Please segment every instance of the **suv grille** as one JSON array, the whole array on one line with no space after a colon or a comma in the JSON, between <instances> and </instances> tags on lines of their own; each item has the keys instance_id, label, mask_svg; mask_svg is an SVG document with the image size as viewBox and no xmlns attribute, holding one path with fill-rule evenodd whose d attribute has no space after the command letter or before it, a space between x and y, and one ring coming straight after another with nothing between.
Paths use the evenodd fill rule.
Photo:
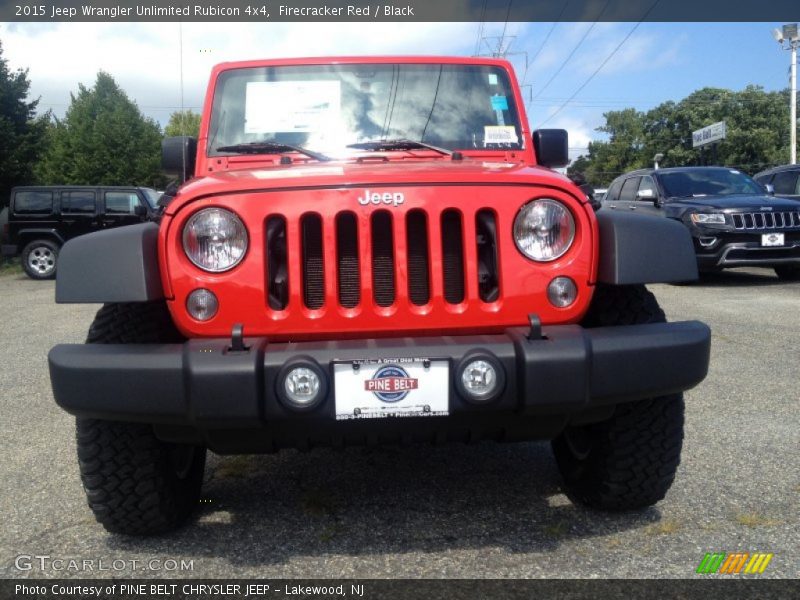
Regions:
<instances>
[{"instance_id":1,"label":"suv grille","mask_svg":"<svg viewBox=\"0 0 800 600\"><path fill-rule=\"evenodd\" d=\"M738 230L761 229L778 229L800 227L800 211L792 212L769 212L747 213L732 213L734 228Z\"/></svg>"},{"instance_id":2,"label":"suv grille","mask_svg":"<svg viewBox=\"0 0 800 600\"><path fill-rule=\"evenodd\" d=\"M437 294L453 306L467 300L468 278L478 283L472 293L482 302L495 302L500 297L495 216L492 210L483 208L470 216L452 208L433 215L417 208L407 212L376 210L366 220L349 211L341 212L331 217L322 217L315 213L304 214L294 226L282 217L271 216L267 220L267 289L269 309L278 311L291 308L292 298L301 298L304 307L313 310L321 309L328 302L335 302L341 307L351 309L367 302L385 308L401 301L417 306L426 306ZM294 279L286 274L294 252L299 252L301 264ZM294 231L299 239L290 240ZM474 264L467 263L471 255Z\"/></svg>"}]
</instances>

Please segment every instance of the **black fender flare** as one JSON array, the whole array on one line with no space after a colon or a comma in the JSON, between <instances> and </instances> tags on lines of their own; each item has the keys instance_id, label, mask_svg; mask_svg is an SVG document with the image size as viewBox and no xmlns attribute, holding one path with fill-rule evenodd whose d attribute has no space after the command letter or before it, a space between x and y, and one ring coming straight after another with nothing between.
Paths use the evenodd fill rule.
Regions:
<instances>
[{"instance_id":1,"label":"black fender flare","mask_svg":"<svg viewBox=\"0 0 800 600\"><path fill-rule=\"evenodd\" d=\"M698 278L697 260L690 232L681 222L653 215L644 215L601 209L596 215L599 228L599 259L597 279L599 283L622 285L692 281Z\"/></svg>"},{"instance_id":2,"label":"black fender flare","mask_svg":"<svg viewBox=\"0 0 800 600\"><path fill-rule=\"evenodd\" d=\"M16 236L20 241L20 246L26 246L29 242L46 237L53 238L61 246L66 242L57 229L51 228L26 228L18 231Z\"/></svg>"},{"instance_id":3,"label":"black fender flare","mask_svg":"<svg viewBox=\"0 0 800 600\"><path fill-rule=\"evenodd\" d=\"M159 272L157 243L159 227L156 223L148 222L91 233L77 237L67 242L60 251L56 280L56 303L66 303L146 302L165 299Z\"/></svg>"}]
</instances>

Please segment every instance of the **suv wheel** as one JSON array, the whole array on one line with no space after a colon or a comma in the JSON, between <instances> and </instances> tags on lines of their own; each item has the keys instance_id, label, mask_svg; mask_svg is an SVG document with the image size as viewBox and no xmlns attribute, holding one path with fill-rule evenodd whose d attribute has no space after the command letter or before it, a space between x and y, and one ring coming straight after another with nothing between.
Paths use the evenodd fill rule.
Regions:
<instances>
[{"instance_id":1,"label":"suv wheel","mask_svg":"<svg viewBox=\"0 0 800 600\"><path fill-rule=\"evenodd\" d=\"M610 510L626 510L643 508L654 504L663 498L673 482L680 458L683 437L684 405L682 393L666 396L619 404L611 418L600 423L568 427L552 444L558 467L564 480L566 493L573 500L595 508ZM653 295L643 286L597 286L592 303L583 323L585 327L614 326L665 322L665 316Z\"/></svg>"},{"instance_id":2,"label":"suv wheel","mask_svg":"<svg viewBox=\"0 0 800 600\"><path fill-rule=\"evenodd\" d=\"M199 503L206 455L205 447L165 443L156 437L150 425L79 418L76 423L79 469L89 505L97 520L110 532L134 535L149 535L169 531L187 520ZM89 331L87 343L164 343L181 341L181 337L175 328L163 303L143 303L139 304L106 304L99 310Z\"/></svg>"},{"instance_id":3,"label":"suv wheel","mask_svg":"<svg viewBox=\"0 0 800 600\"><path fill-rule=\"evenodd\" d=\"M40 280L51 279L55 277L57 259L59 250L59 246L54 242L47 240L35 240L25 246L21 255L23 268L28 276L34 279Z\"/></svg>"},{"instance_id":4,"label":"suv wheel","mask_svg":"<svg viewBox=\"0 0 800 600\"><path fill-rule=\"evenodd\" d=\"M796 281L800 280L800 267L793 265L782 265L774 268L776 274L779 279L786 281Z\"/></svg>"}]
</instances>

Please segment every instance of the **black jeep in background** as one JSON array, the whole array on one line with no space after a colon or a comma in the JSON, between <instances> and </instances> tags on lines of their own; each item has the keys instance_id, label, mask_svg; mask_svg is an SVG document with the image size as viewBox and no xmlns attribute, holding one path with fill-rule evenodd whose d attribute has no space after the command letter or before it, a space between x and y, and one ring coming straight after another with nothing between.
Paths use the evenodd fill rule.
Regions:
<instances>
[{"instance_id":1,"label":"black jeep in background","mask_svg":"<svg viewBox=\"0 0 800 600\"><path fill-rule=\"evenodd\" d=\"M628 173L613 181L602 203L604 209L658 215L682 222L692 235L699 269L707 272L727 268L748 266L773 268L780 279L800 280L800 201L771 196L765 188L745 174L735 169L722 167L677 167L657 169L644 169Z\"/></svg>"},{"instance_id":2,"label":"black jeep in background","mask_svg":"<svg viewBox=\"0 0 800 600\"><path fill-rule=\"evenodd\" d=\"M773 193L777 196L788 198L796 200L800 200L800 164L792 164L775 167L761 172L753 176L757 182L765 186L770 186Z\"/></svg>"},{"instance_id":3,"label":"black jeep in background","mask_svg":"<svg viewBox=\"0 0 800 600\"><path fill-rule=\"evenodd\" d=\"M36 186L12 188L9 207L0 212L0 249L5 257L20 256L22 265L27 275L34 279L49 279L55 276L58 253L61 247L67 240L94 231L143 222L156 215L158 194L154 189L138 187L84 186Z\"/></svg>"}]
</instances>

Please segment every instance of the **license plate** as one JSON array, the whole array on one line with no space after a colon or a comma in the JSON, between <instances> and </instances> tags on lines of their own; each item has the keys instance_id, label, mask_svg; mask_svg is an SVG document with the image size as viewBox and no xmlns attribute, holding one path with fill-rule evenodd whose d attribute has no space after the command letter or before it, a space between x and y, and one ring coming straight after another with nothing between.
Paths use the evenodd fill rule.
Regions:
<instances>
[{"instance_id":1,"label":"license plate","mask_svg":"<svg viewBox=\"0 0 800 600\"><path fill-rule=\"evenodd\" d=\"M449 378L449 363L445 360L432 360L421 358L403 358L399 359L372 359L334 363L335 412L337 420L395 417L448 416Z\"/></svg>"},{"instance_id":2,"label":"license plate","mask_svg":"<svg viewBox=\"0 0 800 600\"><path fill-rule=\"evenodd\" d=\"M761 244L765 247L785 246L785 233L770 233L768 234L762 234Z\"/></svg>"}]
</instances>

